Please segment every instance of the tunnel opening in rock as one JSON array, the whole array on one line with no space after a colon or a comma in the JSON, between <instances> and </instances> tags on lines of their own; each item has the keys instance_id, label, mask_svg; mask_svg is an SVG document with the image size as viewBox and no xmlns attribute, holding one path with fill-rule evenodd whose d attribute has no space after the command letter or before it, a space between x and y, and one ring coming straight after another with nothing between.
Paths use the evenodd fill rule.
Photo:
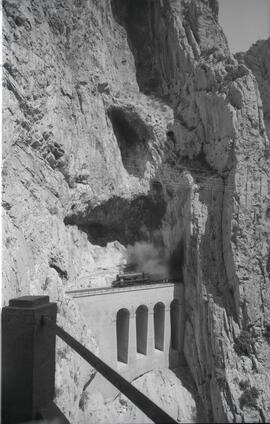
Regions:
<instances>
[{"instance_id":1,"label":"tunnel opening in rock","mask_svg":"<svg viewBox=\"0 0 270 424\"><path fill-rule=\"evenodd\" d=\"M172 349L176 350L180 350L180 305L178 299L174 299L171 303L170 307L170 311L171 331L171 345Z\"/></svg>"},{"instance_id":2,"label":"tunnel opening in rock","mask_svg":"<svg viewBox=\"0 0 270 424\"><path fill-rule=\"evenodd\" d=\"M149 152L148 145L149 140L153 137L151 131L139 116L132 110L126 110L114 107L108 110L108 115L110 119L115 136L117 140L120 151L123 164L128 173L137 177L143 177L146 167L147 161L151 161L151 156Z\"/></svg>"},{"instance_id":3,"label":"tunnel opening in rock","mask_svg":"<svg viewBox=\"0 0 270 424\"><path fill-rule=\"evenodd\" d=\"M165 314L165 306L161 301L154 306L154 331L155 345L155 349L162 351L164 350L164 334Z\"/></svg>"},{"instance_id":4,"label":"tunnel opening in rock","mask_svg":"<svg viewBox=\"0 0 270 424\"><path fill-rule=\"evenodd\" d=\"M114 17L117 22L126 29L131 50L133 53L136 65L136 69L137 81L140 88L145 94L161 94L163 81L157 60L158 54L155 52L157 44L163 46L167 33L167 27L165 19L163 19L163 15L160 11L160 2L156 2L147 0L112 0L111 4ZM159 44L158 39L161 40Z\"/></svg>"},{"instance_id":5,"label":"tunnel opening in rock","mask_svg":"<svg viewBox=\"0 0 270 424\"><path fill-rule=\"evenodd\" d=\"M120 309L117 313L116 323L117 341L117 360L124 363L128 364L128 354L129 332L129 311L126 309Z\"/></svg>"},{"instance_id":6,"label":"tunnel opening in rock","mask_svg":"<svg viewBox=\"0 0 270 424\"><path fill-rule=\"evenodd\" d=\"M136 313L136 333L137 349L137 353L139 353L145 355L147 354L147 347L148 325L148 309L145 305L141 305L137 308Z\"/></svg>"},{"instance_id":7,"label":"tunnel opening in rock","mask_svg":"<svg viewBox=\"0 0 270 424\"><path fill-rule=\"evenodd\" d=\"M150 193L147 195L143 195L131 200L118 197L113 197L103 204L83 213L74 214L73 211L64 219L65 225L77 225L80 230L86 233L91 244L98 245L104 247L109 242L118 241L125 246L134 244L137 241L150 241L154 237L157 230L160 231L162 223L162 219L166 211L166 203L163 194Z\"/></svg>"}]
</instances>

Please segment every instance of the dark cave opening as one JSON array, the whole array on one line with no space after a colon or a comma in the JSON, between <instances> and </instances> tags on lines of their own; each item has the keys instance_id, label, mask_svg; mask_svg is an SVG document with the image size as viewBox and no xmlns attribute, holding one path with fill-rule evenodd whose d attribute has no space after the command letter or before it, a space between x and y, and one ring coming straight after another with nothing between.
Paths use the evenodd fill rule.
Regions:
<instances>
[{"instance_id":1,"label":"dark cave opening","mask_svg":"<svg viewBox=\"0 0 270 424\"><path fill-rule=\"evenodd\" d=\"M113 129L115 135L120 149L123 165L129 174L143 178L146 166L146 162L151 160L151 156L148 150L148 141L151 139L152 135L151 131L137 114L132 110L130 111L115 107L108 110L108 115L111 121Z\"/></svg>"},{"instance_id":2,"label":"dark cave opening","mask_svg":"<svg viewBox=\"0 0 270 424\"><path fill-rule=\"evenodd\" d=\"M155 193L147 196L140 196L132 200L125 199L118 197L113 197L103 204L96 207L84 215L69 215L64 219L65 225L77 225L79 229L86 233L90 242L104 247L109 242L117 240L124 245L133 244L137 241L151 241L155 232L161 228L162 220L166 210L166 203L162 194L158 195Z\"/></svg>"}]
</instances>

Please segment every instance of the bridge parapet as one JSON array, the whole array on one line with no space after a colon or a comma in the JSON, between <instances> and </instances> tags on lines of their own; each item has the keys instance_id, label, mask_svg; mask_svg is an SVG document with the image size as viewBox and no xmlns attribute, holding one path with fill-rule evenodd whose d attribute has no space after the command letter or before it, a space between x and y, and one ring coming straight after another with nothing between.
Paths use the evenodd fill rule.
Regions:
<instances>
[{"instance_id":1,"label":"bridge parapet","mask_svg":"<svg viewBox=\"0 0 270 424\"><path fill-rule=\"evenodd\" d=\"M102 287L81 289L77 289L66 291L66 295L67 294L74 298L83 297L95 296L106 295L111 294L116 295L120 293L127 292L146 291L155 289L168 288L179 286L179 290L183 289L183 283L179 282L162 282L158 283L130 285L126 286L116 287Z\"/></svg>"}]
</instances>

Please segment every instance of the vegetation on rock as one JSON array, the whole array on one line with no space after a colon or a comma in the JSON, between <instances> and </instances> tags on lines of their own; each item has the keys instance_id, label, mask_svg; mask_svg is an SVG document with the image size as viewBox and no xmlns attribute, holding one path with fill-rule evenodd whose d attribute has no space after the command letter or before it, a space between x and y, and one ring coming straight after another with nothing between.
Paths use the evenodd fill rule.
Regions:
<instances>
[{"instance_id":1,"label":"vegetation on rock","mask_svg":"<svg viewBox=\"0 0 270 424\"><path fill-rule=\"evenodd\" d=\"M243 409L245 407L257 408L257 400L259 396L259 392L257 388L254 386L251 387L246 389L240 397L239 400L241 409Z\"/></svg>"},{"instance_id":2,"label":"vegetation on rock","mask_svg":"<svg viewBox=\"0 0 270 424\"><path fill-rule=\"evenodd\" d=\"M236 339L235 341L234 348L237 354L240 356L244 355L245 356L250 356L253 352L253 343L254 343L253 339L251 335L248 331L243 330L240 334Z\"/></svg>"}]
</instances>

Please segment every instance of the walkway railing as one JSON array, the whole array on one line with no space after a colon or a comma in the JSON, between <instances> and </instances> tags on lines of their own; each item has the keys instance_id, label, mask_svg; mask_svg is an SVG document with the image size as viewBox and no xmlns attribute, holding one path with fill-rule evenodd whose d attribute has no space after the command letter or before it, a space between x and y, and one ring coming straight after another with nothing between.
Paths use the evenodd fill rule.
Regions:
<instances>
[{"instance_id":1,"label":"walkway railing","mask_svg":"<svg viewBox=\"0 0 270 424\"><path fill-rule=\"evenodd\" d=\"M68 421L53 402L55 388L54 384L55 372L55 350L56 334L130 400L146 415L155 423L177 423L170 416L120 375L60 327L56 324L57 304L49 302L49 296L28 296L10 300L9 306L2 309L2 424L14 424L28 422L26 421L58 418L59 424L68 424Z\"/></svg>"}]
</instances>

